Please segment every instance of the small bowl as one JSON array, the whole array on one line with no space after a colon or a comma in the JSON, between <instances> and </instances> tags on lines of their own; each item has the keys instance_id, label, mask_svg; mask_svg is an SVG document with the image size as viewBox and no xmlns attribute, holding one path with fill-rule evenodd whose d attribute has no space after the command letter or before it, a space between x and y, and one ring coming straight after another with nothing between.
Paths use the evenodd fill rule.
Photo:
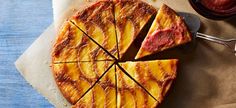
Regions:
<instances>
[{"instance_id":1,"label":"small bowl","mask_svg":"<svg viewBox=\"0 0 236 108\"><path fill-rule=\"evenodd\" d=\"M201 0L189 0L190 3L194 10L203 16L210 19L217 20L222 20L227 19L231 17L236 15L236 6L232 7L233 9L234 7L234 10L230 12L217 12L209 9L204 6L201 2Z\"/></svg>"}]
</instances>

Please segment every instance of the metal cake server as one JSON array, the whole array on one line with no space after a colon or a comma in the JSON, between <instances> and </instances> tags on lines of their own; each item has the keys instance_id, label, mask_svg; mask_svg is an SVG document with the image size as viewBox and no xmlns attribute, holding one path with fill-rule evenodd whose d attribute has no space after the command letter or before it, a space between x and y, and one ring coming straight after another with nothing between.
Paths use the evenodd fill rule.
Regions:
<instances>
[{"instance_id":1,"label":"metal cake server","mask_svg":"<svg viewBox=\"0 0 236 108\"><path fill-rule=\"evenodd\" d=\"M193 38L199 38L212 42L217 43L223 45L229 49L229 51L230 51L235 54L236 57L236 39L224 39L209 35L198 32L201 23L199 17L196 15L190 13L180 12L178 14L183 17L192 34L193 34Z\"/></svg>"}]
</instances>

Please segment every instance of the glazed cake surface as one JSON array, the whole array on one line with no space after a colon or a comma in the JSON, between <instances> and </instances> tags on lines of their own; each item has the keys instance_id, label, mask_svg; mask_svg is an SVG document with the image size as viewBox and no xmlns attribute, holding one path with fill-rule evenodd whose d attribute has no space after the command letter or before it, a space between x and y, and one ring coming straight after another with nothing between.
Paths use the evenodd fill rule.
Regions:
<instances>
[{"instance_id":1,"label":"glazed cake surface","mask_svg":"<svg viewBox=\"0 0 236 108\"><path fill-rule=\"evenodd\" d=\"M66 21L62 27L61 30L58 35L55 43L53 47L52 56L52 63L61 63L68 62L87 61L106 60L112 60L112 57L108 56L108 55L105 51L101 50L102 49L85 35L87 34L85 34L72 23L70 21ZM100 55L98 54L99 52L100 54Z\"/></svg>"},{"instance_id":2,"label":"glazed cake surface","mask_svg":"<svg viewBox=\"0 0 236 108\"><path fill-rule=\"evenodd\" d=\"M52 64L51 69L58 87L65 98L71 103L73 108L156 108L163 100L173 81L176 77L178 59L138 61L122 61L121 59L130 46L135 40L145 26L150 20L153 15L157 12L155 8L143 1L139 0L99 0L88 7L76 13L64 23L58 35L52 51ZM155 20L150 29L147 37L158 28L164 29L176 24L175 21L182 22L181 18L175 15L173 10L164 5L159 11ZM175 42L182 44L184 39L187 43L187 39L183 38L179 39ZM148 53L137 54L138 58L143 56ZM158 20L162 22L156 27ZM163 16L165 20L162 21ZM147 39L143 41L145 43ZM144 47L142 46L140 50Z\"/></svg>"},{"instance_id":3,"label":"glazed cake surface","mask_svg":"<svg viewBox=\"0 0 236 108\"><path fill-rule=\"evenodd\" d=\"M136 39L140 32L143 28L148 22L152 16L156 13L156 9L147 3L140 0L117 0L115 3L115 15L116 29L118 42L118 46L119 54L120 58L121 58L133 42Z\"/></svg>"}]
</instances>

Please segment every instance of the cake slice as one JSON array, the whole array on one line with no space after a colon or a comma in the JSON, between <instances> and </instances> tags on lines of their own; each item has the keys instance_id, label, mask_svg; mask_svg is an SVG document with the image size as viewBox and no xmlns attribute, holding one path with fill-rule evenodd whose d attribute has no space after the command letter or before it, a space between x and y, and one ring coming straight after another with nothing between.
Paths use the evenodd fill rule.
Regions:
<instances>
[{"instance_id":1,"label":"cake slice","mask_svg":"<svg viewBox=\"0 0 236 108\"><path fill-rule=\"evenodd\" d=\"M74 106L71 107L74 108L117 108L116 99L116 79L115 70L115 66L114 66L108 70L102 77L93 87L93 88L88 91Z\"/></svg>"},{"instance_id":2,"label":"cake slice","mask_svg":"<svg viewBox=\"0 0 236 108\"><path fill-rule=\"evenodd\" d=\"M140 32L148 22L151 18L156 12L156 9L150 5L140 0L114 0L115 4L115 16L116 28L118 44L119 55L120 57L121 58L139 34Z\"/></svg>"},{"instance_id":3,"label":"cake slice","mask_svg":"<svg viewBox=\"0 0 236 108\"><path fill-rule=\"evenodd\" d=\"M177 15L175 11L170 8L166 5L162 5L157 14L155 19L145 39L142 43L141 47L138 52L135 58L136 59L149 55L177 46L188 42L191 41L191 34L188 29L184 21L181 17Z\"/></svg>"},{"instance_id":4,"label":"cake slice","mask_svg":"<svg viewBox=\"0 0 236 108\"><path fill-rule=\"evenodd\" d=\"M52 63L59 63L83 61L88 61L107 60L114 60L104 51L99 49L101 49L101 48L87 37L84 33L73 24L71 22L67 21L66 21L64 25L62 27L59 33L55 43L53 47L52 56Z\"/></svg>"},{"instance_id":5,"label":"cake slice","mask_svg":"<svg viewBox=\"0 0 236 108\"><path fill-rule=\"evenodd\" d=\"M116 68L117 78L117 93L118 91L117 98L117 108L156 108L157 104L158 106L158 101L157 101L140 86L129 77L125 74L124 73L119 67Z\"/></svg>"},{"instance_id":6,"label":"cake slice","mask_svg":"<svg viewBox=\"0 0 236 108\"><path fill-rule=\"evenodd\" d=\"M159 103L161 103L164 97L169 89L171 85L173 80L175 79L176 75L177 64L177 60L176 59L172 59L170 60L159 60L149 61L131 62L119 63L119 64L125 71L131 77L146 89L158 102ZM127 82L127 84L131 84L133 83Z\"/></svg>"},{"instance_id":7,"label":"cake slice","mask_svg":"<svg viewBox=\"0 0 236 108\"><path fill-rule=\"evenodd\" d=\"M101 76L111 68L113 62L111 61L99 61L95 62L89 62L67 63L53 64L52 67L52 71L56 82L60 90L63 95L67 100L69 102L73 105L74 104L84 95ZM96 63L97 64L102 62L106 62L104 66L97 67Z\"/></svg>"},{"instance_id":8,"label":"cake slice","mask_svg":"<svg viewBox=\"0 0 236 108\"><path fill-rule=\"evenodd\" d=\"M105 50L109 52L110 55L114 58L118 59L117 44L116 45L117 42L115 30L115 21L113 13L113 2L109 0L101 0L93 4L87 8L83 10L78 12L71 18L71 22L72 22L80 29L96 42L101 47Z\"/></svg>"}]
</instances>

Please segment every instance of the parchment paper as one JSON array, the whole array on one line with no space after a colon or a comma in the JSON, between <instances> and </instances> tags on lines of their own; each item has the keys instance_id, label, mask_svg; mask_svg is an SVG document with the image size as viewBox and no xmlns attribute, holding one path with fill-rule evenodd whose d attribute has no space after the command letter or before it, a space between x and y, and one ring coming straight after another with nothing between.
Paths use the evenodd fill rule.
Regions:
<instances>
[{"instance_id":1,"label":"parchment paper","mask_svg":"<svg viewBox=\"0 0 236 108\"><path fill-rule=\"evenodd\" d=\"M176 58L180 58L180 63L177 78L165 100L161 105L160 108L231 108L236 108L236 57L222 46L204 41L199 39L195 39L197 40L187 45L163 52L154 56L148 57L153 59ZM37 40L23 53L15 63L17 68L22 75L31 85L54 105L54 106L59 108L70 107L70 105L61 94L56 85L51 73L50 66L50 55L52 44L56 36L56 31L52 23L45 32L41 34ZM230 38L236 38L236 17L223 21L215 21L204 18L200 16L202 23L200 31L201 32L221 37ZM63 21L67 19L67 16L71 13L67 10L73 10L73 7L80 7L77 9L84 7L85 1L79 0L75 1L79 4L72 3L76 0L53 0L55 28L59 28ZM163 3L178 11L190 12L198 15L191 7L187 0L158 0L154 2L150 0L146 0L157 8Z\"/></svg>"}]
</instances>

